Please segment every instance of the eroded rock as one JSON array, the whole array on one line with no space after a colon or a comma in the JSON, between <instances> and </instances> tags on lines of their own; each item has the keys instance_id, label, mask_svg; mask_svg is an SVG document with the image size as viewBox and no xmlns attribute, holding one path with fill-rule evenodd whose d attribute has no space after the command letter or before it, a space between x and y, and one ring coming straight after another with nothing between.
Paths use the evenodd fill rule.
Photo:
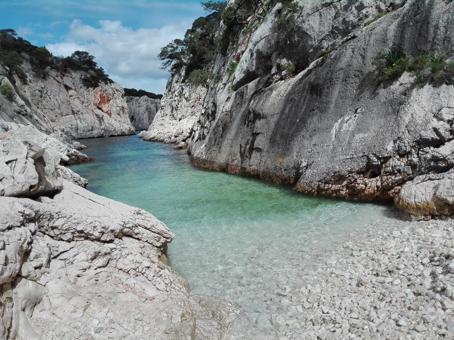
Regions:
<instances>
[{"instance_id":1,"label":"eroded rock","mask_svg":"<svg viewBox=\"0 0 454 340\"><path fill-rule=\"evenodd\" d=\"M454 215L454 171L450 171L446 173L425 175L417 177L403 186L395 201L396 205L402 210L411 215L419 217L438 216L449 216Z\"/></svg>"}]
</instances>

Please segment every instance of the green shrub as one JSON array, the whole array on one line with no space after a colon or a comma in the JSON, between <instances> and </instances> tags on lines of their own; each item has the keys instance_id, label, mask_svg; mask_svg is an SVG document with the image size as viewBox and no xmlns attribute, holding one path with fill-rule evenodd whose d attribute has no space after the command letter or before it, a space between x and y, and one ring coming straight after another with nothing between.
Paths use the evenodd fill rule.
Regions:
<instances>
[{"instance_id":1,"label":"green shrub","mask_svg":"<svg viewBox=\"0 0 454 340\"><path fill-rule=\"evenodd\" d=\"M227 1L223 1L219 0L218 1L214 0L209 0L205 1L201 1L203 2L201 3L204 10L210 12L223 12L227 5Z\"/></svg>"},{"instance_id":2,"label":"green shrub","mask_svg":"<svg viewBox=\"0 0 454 340\"><path fill-rule=\"evenodd\" d=\"M393 81L397 79L405 72L413 73L416 77L416 82L421 85L423 84L430 83L437 85L441 85L443 83L452 84L454 80L454 62L447 62L445 57L438 55L431 55L426 52L415 57L408 57L403 53L395 50L391 50L380 55L376 58L375 63L378 73L380 81Z\"/></svg>"},{"instance_id":3,"label":"green shrub","mask_svg":"<svg viewBox=\"0 0 454 340\"><path fill-rule=\"evenodd\" d=\"M203 69L194 69L189 75L187 79L188 82L196 86L208 86L209 82L213 77L213 76L210 72Z\"/></svg>"},{"instance_id":4,"label":"green shrub","mask_svg":"<svg viewBox=\"0 0 454 340\"><path fill-rule=\"evenodd\" d=\"M235 72L238 66L238 62L234 61L232 61L228 64L227 71L229 75L231 75Z\"/></svg>"},{"instance_id":5,"label":"green shrub","mask_svg":"<svg viewBox=\"0 0 454 340\"><path fill-rule=\"evenodd\" d=\"M327 48L323 50L320 55L321 58L327 58L333 51L333 49L331 48Z\"/></svg>"},{"instance_id":6,"label":"green shrub","mask_svg":"<svg viewBox=\"0 0 454 340\"><path fill-rule=\"evenodd\" d=\"M15 97L14 88L13 90L12 86L6 83L0 86L0 93L4 96L10 101L13 101Z\"/></svg>"},{"instance_id":7,"label":"green shrub","mask_svg":"<svg viewBox=\"0 0 454 340\"><path fill-rule=\"evenodd\" d=\"M433 73L437 73L442 71L445 67L445 59L439 56L433 56L430 58L429 65L432 72Z\"/></svg>"},{"instance_id":8,"label":"green shrub","mask_svg":"<svg viewBox=\"0 0 454 340\"><path fill-rule=\"evenodd\" d=\"M395 50L390 50L383 53L376 58L375 63L376 67L378 71L380 81L393 81L397 79L406 71L409 66L409 60L404 54L399 51Z\"/></svg>"},{"instance_id":9,"label":"green shrub","mask_svg":"<svg viewBox=\"0 0 454 340\"><path fill-rule=\"evenodd\" d=\"M296 67L294 63L290 62L279 66L279 67L281 71L285 71L288 75L293 75L295 73L296 69Z\"/></svg>"},{"instance_id":10,"label":"green shrub","mask_svg":"<svg viewBox=\"0 0 454 340\"><path fill-rule=\"evenodd\" d=\"M47 77L49 70L53 69L59 72L64 73L71 71L80 71L84 73L83 77L83 81L87 86L94 87L98 86L100 82L108 83L112 82L106 74L103 69L98 66L93 57L88 52L76 51L71 57L65 58L59 58L55 57L44 47L36 47L29 42L17 36L15 30L7 29L5 30L0 30L0 63L5 66L8 72L8 76L13 82L15 75L25 83L27 80L27 76L23 70L22 65L25 60L30 63L33 73L37 76L43 78Z\"/></svg>"}]
</instances>

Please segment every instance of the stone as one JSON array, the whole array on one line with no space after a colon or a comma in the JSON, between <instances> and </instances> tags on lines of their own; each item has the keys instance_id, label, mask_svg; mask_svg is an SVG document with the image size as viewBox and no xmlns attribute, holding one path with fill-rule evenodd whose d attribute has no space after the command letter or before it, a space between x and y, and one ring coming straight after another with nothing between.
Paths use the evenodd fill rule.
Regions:
<instances>
[{"instance_id":1,"label":"stone","mask_svg":"<svg viewBox=\"0 0 454 340\"><path fill-rule=\"evenodd\" d=\"M419 176L404 185L401 190L395 201L396 206L405 212L416 217L433 216L450 216L454 214L454 171L450 171L445 173L425 175Z\"/></svg>"},{"instance_id":2,"label":"stone","mask_svg":"<svg viewBox=\"0 0 454 340\"><path fill-rule=\"evenodd\" d=\"M51 153L35 144L24 145L24 141L13 138L8 140L0 140L0 196L10 196L33 197L48 195L52 195L60 191L62 187L62 182L57 173L57 167L60 161L58 155Z\"/></svg>"}]
</instances>

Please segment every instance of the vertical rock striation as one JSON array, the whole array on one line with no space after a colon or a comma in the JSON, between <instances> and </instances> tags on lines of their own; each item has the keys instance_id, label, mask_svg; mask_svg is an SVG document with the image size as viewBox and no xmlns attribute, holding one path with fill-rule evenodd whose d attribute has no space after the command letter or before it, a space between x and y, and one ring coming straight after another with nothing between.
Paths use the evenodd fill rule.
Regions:
<instances>
[{"instance_id":1,"label":"vertical rock striation","mask_svg":"<svg viewBox=\"0 0 454 340\"><path fill-rule=\"evenodd\" d=\"M199 114L198 110L200 110L205 98L207 91L206 87L193 85L183 82L185 75L184 70L182 72L174 76L168 85L168 88L161 101L161 106L152 123L148 130L141 133L140 135L143 139L176 144L187 141L191 134L194 126L198 118Z\"/></svg>"}]
</instances>

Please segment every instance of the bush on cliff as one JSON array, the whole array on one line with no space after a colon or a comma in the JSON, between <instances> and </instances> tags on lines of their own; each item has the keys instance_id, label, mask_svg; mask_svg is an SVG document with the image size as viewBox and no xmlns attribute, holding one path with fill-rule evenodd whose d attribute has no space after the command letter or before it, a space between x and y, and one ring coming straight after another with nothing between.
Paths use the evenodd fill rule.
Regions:
<instances>
[{"instance_id":1,"label":"bush on cliff","mask_svg":"<svg viewBox=\"0 0 454 340\"><path fill-rule=\"evenodd\" d=\"M448 60L443 56L424 53L414 57L408 56L397 50L389 50L379 55L374 62L378 73L378 80L381 82L392 82L401 77L404 72L409 72L416 76L416 84L421 85L429 83L436 86L444 84L454 84L454 69L453 62Z\"/></svg>"},{"instance_id":2,"label":"bush on cliff","mask_svg":"<svg viewBox=\"0 0 454 340\"><path fill-rule=\"evenodd\" d=\"M176 39L161 49L159 56L163 63L163 68L168 70L173 74L186 66L187 77L190 77L193 71L205 69L207 65L211 63L215 56L217 51L217 46L215 37L220 25L222 13L228 2L224 1L206 1L201 3L205 9L211 13L207 16L198 18L194 22L191 28L187 30L184 39ZM196 75L197 81L201 80L200 76L205 75L198 71L193 76L193 80Z\"/></svg>"},{"instance_id":3,"label":"bush on cliff","mask_svg":"<svg viewBox=\"0 0 454 340\"><path fill-rule=\"evenodd\" d=\"M33 73L38 77L45 79L51 69L64 73L71 71L80 71L85 72L83 79L84 86L93 87L98 86L101 82L106 83L112 82L105 73L96 63L93 56L86 52L78 51L74 53L71 57L65 58L54 57L45 47L38 47L18 36L14 30L8 29L0 30L0 64L6 68L10 79L14 82L14 74L23 82L27 82L27 76L23 69L23 63L27 61L30 63Z\"/></svg>"},{"instance_id":4,"label":"bush on cliff","mask_svg":"<svg viewBox=\"0 0 454 340\"><path fill-rule=\"evenodd\" d=\"M16 31L9 29L0 30L0 63L7 67L11 77L14 74L18 76L21 80L26 81L26 76L22 68L22 62L26 59L30 62L33 72L39 77L44 78L47 76L49 68L54 65L53 57L49 51L44 47L37 47L20 37L18 37Z\"/></svg>"},{"instance_id":5,"label":"bush on cliff","mask_svg":"<svg viewBox=\"0 0 454 340\"><path fill-rule=\"evenodd\" d=\"M78 71L83 72L82 81L84 86L92 88L98 87L102 83L108 84L113 82L112 81L101 67L99 67L95 61L95 57L84 51L76 51L69 57L59 60L58 64L59 72L66 73L70 71Z\"/></svg>"},{"instance_id":6,"label":"bush on cliff","mask_svg":"<svg viewBox=\"0 0 454 340\"><path fill-rule=\"evenodd\" d=\"M198 86L208 86L209 82L213 77L212 73L206 70L202 69L194 69L190 74L187 79L187 81L191 84Z\"/></svg>"},{"instance_id":7,"label":"bush on cliff","mask_svg":"<svg viewBox=\"0 0 454 340\"><path fill-rule=\"evenodd\" d=\"M0 87L0 93L4 96L10 101L13 101L15 96L14 91L14 89L10 86L12 85L6 84L2 84Z\"/></svg>"},{"instance_id":8,"label":"bush on cliff","mask_svg":"<svg viewBox=\"0 0 454 340\"><path fill-rule=\"evenodd\" d=\"M145 96L152 99L160 99L164 96L161 94L157 94L140 89L139 90L130 88L125 88L124 91L126 96L133 97L141 97Z\"/></svg>"}]
</instances>

